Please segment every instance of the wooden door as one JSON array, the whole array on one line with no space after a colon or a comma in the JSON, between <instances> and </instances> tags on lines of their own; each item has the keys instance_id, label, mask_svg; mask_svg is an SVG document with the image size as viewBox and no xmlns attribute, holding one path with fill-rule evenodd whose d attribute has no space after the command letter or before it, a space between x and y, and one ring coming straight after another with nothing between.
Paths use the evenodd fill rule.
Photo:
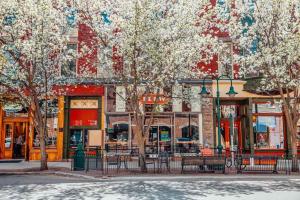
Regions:
<instances>
[{"instance_id":1,"label":"wooden door","mask_svg":"<svg viewBox=\"0 0 300 200\"><path fill-rule=\"evenodd\" d=\"M4 123L4 158L8 159L12 159L13 157L14 141L14 124L12 123Z\"/></svg>"}]
</instances>

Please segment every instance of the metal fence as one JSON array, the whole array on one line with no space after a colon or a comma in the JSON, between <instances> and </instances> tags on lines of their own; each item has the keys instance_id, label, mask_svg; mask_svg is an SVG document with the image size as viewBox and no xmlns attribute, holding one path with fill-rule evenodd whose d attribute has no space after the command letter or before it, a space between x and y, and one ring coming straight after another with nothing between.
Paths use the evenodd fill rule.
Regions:
<instances>
[{"instance_id":1,"label":"metal fence","mask_svg":"<svg viewBox=\"0 0 300 200\"><path fill-rule=\"evenodd\" d=\"M137 148L132 148L130 149L112 149L108 150L95 149L87 151L75 151L72 156L72 170L77 170L94 171L103 175L112 176L125 175L154 174L158 174L162 173L169 174L208 173L222 173L226 174L239 173L281 173L288 174L300 171L300 158L296 159L276 156L252 156L245 154L236 154L232 157L228 156L224 153L220 155L213 149L210 151L205 152L205 151L194 153L175 153L165 152L140 154Z\"/></svg>"}]
</instances>

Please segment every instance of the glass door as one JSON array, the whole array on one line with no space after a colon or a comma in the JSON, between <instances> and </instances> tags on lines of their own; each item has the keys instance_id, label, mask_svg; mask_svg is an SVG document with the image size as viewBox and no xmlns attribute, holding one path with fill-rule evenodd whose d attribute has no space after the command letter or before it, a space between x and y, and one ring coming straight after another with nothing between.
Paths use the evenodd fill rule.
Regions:
<instances>
[{"instance_id":1,"label":"glass door","mask_svg":"<svg viewBox=\"0 0 300 200\"><path fill-rule=\"evenodd\" d=\"M165 151L170 152L171 150L171 128L168 126L159 126L159 150L161 151Z\"/></svg>"},{"instance_id":2,"label":"glass door","mask_svg":"<svg viewBox=\"0 0 300 200\"><path fill-rule=\"evenodd\" d=\"M148 144L146 148L146 152L158 153L162 151L171 151L171 128L168 126L152 126L149 131L149 140Z\"/></svg>"},{"instance_id":3,"label":"glass door","mask_svg":"<svg viewBox=\"0 0 300 200\"><path fill-rule=\"evenodd\" d=\"M84 149L88 144L88 131L85 129L71 129L70 131L70 135L69 142L70 148L76 149L79 144L83 145Z\"/></svg>"},{"instance_id":4,"label":"glass door","mask_svg":"<svg viewBox=\"0 0 300 200\"><path fill-rule=\"evenodd\" d=\"M13 145L13 124L5 124L5 149L12 149Z\"/></svg>"},{"instance_id":5,"label":"glass door","mask_svg":"<svg viewBox=\"0 0 300 200\"><path fill-rule=\"evenodd\" d=\"M13 157L14 140L13 137L14 139L13 123L5 123L4 126L4 132L5 136L4 141L4 158L12 159Z\"/></svg>"}]
</instances>

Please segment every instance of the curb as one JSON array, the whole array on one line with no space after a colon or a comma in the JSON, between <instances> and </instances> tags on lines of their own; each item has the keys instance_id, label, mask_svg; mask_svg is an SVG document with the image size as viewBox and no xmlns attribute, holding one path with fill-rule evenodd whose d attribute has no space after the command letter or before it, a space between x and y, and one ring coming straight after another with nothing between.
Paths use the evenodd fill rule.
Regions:
<instances>
[{"instance_id":1,"label":"curb","mask_svg":"<svg viewBox=\"0 0 300 200\"><path fill-rule=\"evenodd\" d=\"M272 176L264 175L232 175L222 176L216 175L218 176L212 175L190 176L191 175L183 176L177 176L179 175L171 176L134 176L112 177L107 176L97 177L97 178L91 175L78 174L74 173L59 171L54 171L48 170L50 171L20 171L14 171L0 172L0 176L3 175L54 175L61 176L78 178L83 179L90 180L94 182L99 181L97 182L101 182L132 181L175 181L179 180L202 181L219 181L223 180L234 181L247 180L251 181L274 180L292 179L300 181L300 175L288 175L290 176L282 175L276 175Z\"/></svg>"},{"instance_id":2,"label":"curb","mask_svg":"<svg viewBox=\"0 0 300 200\"><path fill-rule=\"evenodd\" d=\"M54 171L19 171L21 172L13 171L8 171L6 172L0 172L0 176L7 175L54 175L70 177L81 178L92 180L104 180L102 179L93 177L93 176L84 175L71 173L66 172Z\"/></svg>"}]
</instances>

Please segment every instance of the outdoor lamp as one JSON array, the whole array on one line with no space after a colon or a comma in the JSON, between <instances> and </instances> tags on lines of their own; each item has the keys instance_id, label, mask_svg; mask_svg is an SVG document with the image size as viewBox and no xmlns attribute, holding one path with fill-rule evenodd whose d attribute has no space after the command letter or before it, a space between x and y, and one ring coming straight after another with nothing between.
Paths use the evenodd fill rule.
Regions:
<instances>
[{"instance_id":1,"label":"outdoor lamp","mask_svg":"<svg viewBox=\"0 0 300 200\"><path fill-rule=\"evenodd\" d=\"M203 85L200 93L199 94L203 97L207 97L210 93L204 85Z\"/></svg>"},{"instance_id":2,"label":"outdoor lamp","mask_svg":"<svg viewBox=\"0 0 300 200\"><path fill-rule=\"evenodd\" d=\"M237 94L239 93L235 92L234 88L231 84L229 91L226 93L229 97L233 97Z\"/></svg>"}]
</instances>

